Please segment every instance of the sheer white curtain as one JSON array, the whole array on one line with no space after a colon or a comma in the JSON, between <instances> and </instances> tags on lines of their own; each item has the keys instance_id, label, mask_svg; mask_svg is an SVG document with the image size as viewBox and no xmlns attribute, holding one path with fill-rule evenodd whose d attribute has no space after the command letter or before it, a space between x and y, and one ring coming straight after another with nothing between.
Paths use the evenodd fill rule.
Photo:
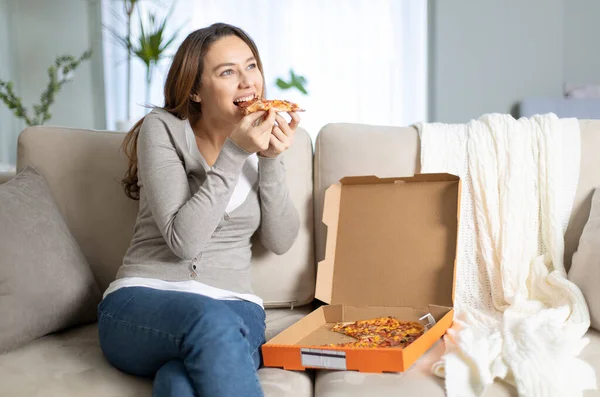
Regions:
<instances>
[{"instance_id":1,"label":"sheer white curtain","mask_svg":"<svg viewBox=\"0 0 600 397\"><path fill-rule=\"evenodd\" d=\"M176 28L185 23L177 45L192 30L218 22L226 22L243 28L256 42L263 60L268 97L294 100L307 110L302 116L301 125L314 137L323 125L332 122L345 122L384 125L407 125L414 122L426 120L427 96L427 5L423 0L259 0L249 1L227 0L178 0L172 26ZM108 124L110 129L124 113L124 54L119 55L109 38L106 55ZM143 115L144 73L139 62L135 62L133 89L133 113L136 118ZM275 84L277 77L288 78L290 68L307 79L308 96L296 90L281 91ZM168 61L156 74L152 84L152 103L162 105L162 87L168 66ZM120 57L121 65L114 63ZM146 7L153 5L141 3Z\"/></svg>"}]
</instances>

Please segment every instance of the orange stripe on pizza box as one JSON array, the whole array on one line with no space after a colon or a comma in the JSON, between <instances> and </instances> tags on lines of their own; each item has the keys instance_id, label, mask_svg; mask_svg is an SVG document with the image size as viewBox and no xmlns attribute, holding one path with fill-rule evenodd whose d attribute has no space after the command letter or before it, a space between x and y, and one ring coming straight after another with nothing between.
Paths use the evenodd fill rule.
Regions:
<instances>
[{"instance_id":1,"label":"orange stripe on pizza box","mask_svg":"<svg viewBox=\"0 0 600 397\"><path fill-rule=\"evenodd\" d=\"M328 368L355 370L366 372L405 371L437 341L452 324L457 236L460 201L460 178L449 174L420 174L406 178L348 177L329 187L325 197L323 221L328 227L325 259L318 264L316 297L329 305L322 306L263 345L264 365L289 369ZM402 320L413 321L430 312L438 323L406 348L344 348L325 346L347 341L349 337L330 331L332 324L341 321L352 321L390 315Z\"/></svg>"}]
</instances>

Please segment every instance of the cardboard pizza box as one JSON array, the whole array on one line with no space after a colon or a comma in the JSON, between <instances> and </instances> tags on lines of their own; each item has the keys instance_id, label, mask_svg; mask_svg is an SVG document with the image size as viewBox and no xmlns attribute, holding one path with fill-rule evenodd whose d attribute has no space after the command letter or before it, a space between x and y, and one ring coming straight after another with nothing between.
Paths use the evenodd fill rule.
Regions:
<instances>
[{"instance_id":1,"label":"cardboard pizza box","mask_svg":"<svg viewBox=\"0 0 600 397\"><path fill-rule=\"evenodd\" d=\"M346 177L328 188L325 195L323 221L328 227L325 259L319 263L317 271L316 298L328 304L317 309L264 344L262 348L265 366L296 370L315 368L354 370L365 372L404 372L437 341L452 324L456 251L460 200L460 177L448 174L418 174L412 177L396 178L378 178L374 176ZM368 319L382 316L393 316L401 320L418 321L426 325L426 333L405 348L347 348L328 345L355 340L347 336L329 331L334 323Z\"/></svg>"}]
</instances>

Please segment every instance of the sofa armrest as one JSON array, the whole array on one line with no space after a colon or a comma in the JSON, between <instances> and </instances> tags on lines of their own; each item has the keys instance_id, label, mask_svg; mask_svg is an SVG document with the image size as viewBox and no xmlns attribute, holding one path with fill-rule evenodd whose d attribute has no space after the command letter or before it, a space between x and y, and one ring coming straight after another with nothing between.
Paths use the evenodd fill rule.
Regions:
<instances>
[{"instance_id":1,"label":"sofa armrest","mask_svg":"<svg viewBox=\"0 0 600 397\"><path fill-rule=\"evenodd\" d=\"M16 174L13 172L0 172L0 184L2 184L9 181L14 178Z\"/></svg>"}]
</instances>

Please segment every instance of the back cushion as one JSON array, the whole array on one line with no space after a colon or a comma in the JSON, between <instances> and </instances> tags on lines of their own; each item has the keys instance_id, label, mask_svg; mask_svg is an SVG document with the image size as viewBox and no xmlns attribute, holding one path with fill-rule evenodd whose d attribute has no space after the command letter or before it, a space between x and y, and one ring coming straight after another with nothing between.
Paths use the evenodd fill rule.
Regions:
<instances>
[{"instance_id":1,"label":"back cushion","mask_svg":"<svg viewBox=\"0 0 600 397\"><path fill-rule=\"evenodd\" d=\"M119 149L125 134L111 132L52 127L29 127L20 134L18 144L17 171L23 170L27 165L32 165L46 178L56 203L72 233L83 251L102 292L115 277L125 252L129 246L138 209L138 202L126 197L119 182L127 168L127 156ZM314 274L312 196L312 147L307 133L299 128L294 145L286 154L287 177L292 197L300 213L301 227L298 239L288 253L278 256L267 252L256 238L254 248L255 292L265 300L265 307L289 306L291 302L300 305L311 301L314 295Z\"/></svg>"},{"instance_id":2,"label":"back cushion","mask_svg":"<svg viewBox=\"0 0 600 397\"><path fill-rule=\"evenodd\" d=\"M391 127L354 124L328 124L320 131L315 144L315 169L314 173L315 201L315 222L316 256L318 262L324 258L326 233L326 228L322 222L323 206L325 190L332 184L336 183L345 176L374 175L380 177L411 176L416 172L418 164L418 138L417 131L412 128Z\"/></svg>"},{"instance_id":3,"label":"back cushion","mask_svg":"<svg viewBox=\"0 0 600 397\"><path fill-rule=\"evenodd\" d=\"M418 132L413 127L390 127L349 124L331 124L324 127L318 135L315 148L315 210L316 250L317 260L323 260L326 235L326 228L321 222L324 192L328 186L345 176L364 175L374 175L381 177L409 176L420 171L420 158ZM592 194L595 187L600 186L600 124L599 120L581 120L581 165L578 185L571 216L565 237L565 265L569 270L572 257L577 248L581 234L589 215Z\"/></svg>"},{"instance_id":4,"label":"back cushion","mask_svg":"<svg viewBox=\"0 0 600 397\"><path fill-rule=\"evenodd\" d=\"M115 133L52 127L29 127L21 133L18 140L17 171L23 170L27 165L32 165L46 178L54 199L68 226L84 253L102 292L114 278L117 270L121 264L123 255L129 245L137 212L137 202L127 198L118 182L123 175L126 168L126 157L119 151L124 135L120 133Z\"/></svg>"},{"instance_id":5,"label":"back cushion","mask_svg":"<svg viewBox=\"0 0 600 397\"><path fill-rule=\"evenodd\" d=\"M0 172L0 184L6 183L7 182L16 176L15 175L15 174L11 172Z\"/></svg>"},{"instance_id":6,"label":"back cushion","mask_svg":"<svg viewBox=\"0 0 600 397\"><path fill-rule=\"evenodd\" d=\"M581 140L581 154L579 179L571 215L565 237L565 265L568 271L571 265L573 254L577 249L583 229L588 220L590 212L593 193L595 188L600 186L600 140L600 120L580 120Z\"/></svg>"}]
</instances>

